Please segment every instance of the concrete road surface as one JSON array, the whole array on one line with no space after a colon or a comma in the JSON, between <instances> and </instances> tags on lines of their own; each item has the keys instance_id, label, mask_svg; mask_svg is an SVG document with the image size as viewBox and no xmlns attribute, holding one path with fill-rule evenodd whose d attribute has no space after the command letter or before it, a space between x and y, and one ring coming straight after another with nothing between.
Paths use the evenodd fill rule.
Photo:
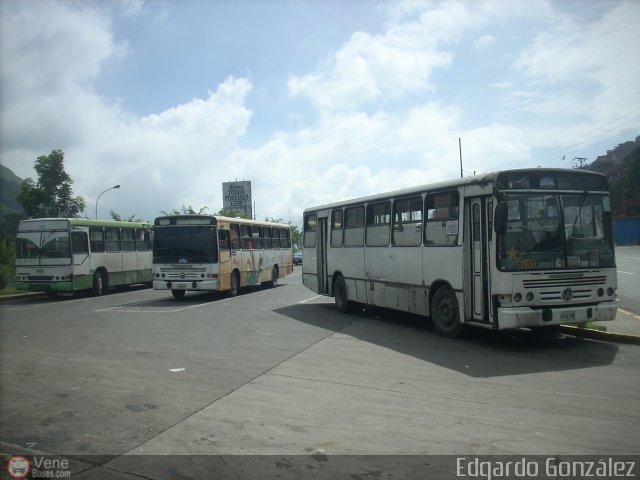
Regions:
<instances>
[{"instance_id":1,"label":"concrete road surface","mask_svg":"<svg viewBox=\"0 0 640 480\"><path fill-rule=\"evenodd\" d=\"M84 296L14 300L0 305L0 421L3 452L27 451L71 455L100 455L107 471L140 474L129 455L257 455L322 457L336 455L603 455L640 453L640 346L561 336L544 340L524 332L501 334L478 332L458 341L439 337L425 319L390 311L367 310L350 316L337 313L331 299L317 296L301 285L299 271L274 289L248 289L236 298L207 295L188 295L182 303L162 292L138 290L96 298ZM172 478L164 471L145 478Z\"/></svg>"}]
</instances>

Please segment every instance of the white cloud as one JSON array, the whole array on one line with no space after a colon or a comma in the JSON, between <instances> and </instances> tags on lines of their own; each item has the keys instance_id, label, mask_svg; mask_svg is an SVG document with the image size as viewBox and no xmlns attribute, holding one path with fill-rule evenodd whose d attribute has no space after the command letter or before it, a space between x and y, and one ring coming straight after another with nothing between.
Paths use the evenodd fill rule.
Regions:
<instances>
[{"instance_id":1,"label":"white cloud","mask_svg":"<svg viewBox=\"0 0 640 480\"><path fill-rule=\"evenodd\" d=\"M492 35L482 35L482 36L476 39L473 44L473 48L480 51L488 49L495 41L495 37Z\"/></svg>"},{"instance_id":2,"label":"white cloud","mask_svg":"<svg viewBox=\"0 0 640 480\"><path fill-rule=\"evenodd\" d=\"M457 177L459 173L458 138L462 138L464 172L483 172L502 167L527 166L533 159L531 147L553 145L574 137L585 125L588 115L603 122L638 105L638 64L630 61L637 44L637 34L630 33L638 8L625 2L585 28L567 15L558 17L547 2L538 2L530 13L529 2L414 2L386 5L389 13L387 28L381 33L355 32L311 72L298 72L287 79L290 95L309 99L316 110L303 112L283 102L282 110L299 116L298 128L286 130L275 124L260 143L246 140L252 135L252 92L265 87L245 78L232 76L210 85L211 91L190 93L192 100L140 118L130 113L124 104L110 104L93 89L93 82L110 61L134 52L115 39L108 13L89 3L25 2L2 5L2 162L21 176L31 176L34 158L58 147L66 151L67 172L75 179L74 192L87 197L91 216L96 195L111 185L122 184L121 190L107 193L100 201L101 217L111 208L126 216L136 214L150 220L160 211L184 206L221 208L221 182L238 179L252 180L258 215L299 221L303 207ZM552 29L538 34L520 55L513 71L503 71L477 85L472 71L464 80L469 89L491 87L502 92L503 103L497 107L507 112L498 123L494 110L473 112L467 104L446 99L438 75L455 66L457 46L498 47L497 35L479 34L490 29L494 23L529 15L552 23ZM136 18L152 14L143 2L131 1L128 13ZM574 78L584 78L587 90L576 90ZM524 111L528 115L516 123L516 115ZM568 113L583 120L565 121ZM566 58L564 65L551 61Z\"/></svg>"},{"instance_id":3,"label":"white cloud","mask_svg":"<svg viewBox=\"0 0 640 480\"><path fill-rule=\"evenodd\" d=\"M288 80L290 95L308 97L320 110L349 110L383 98L397 98L407 94L432 90L431 77L436 69L448 67L452 61L452 52L445 47L460 36L465 29L478 27L486 20L463 3L445 2L435 5L411 2L392 6L390 14L394 21L384 34L373 35L363 32L355 32L348 41L313 73L301 76L294 75Z\"/></svg>"},{"instance_id":4,"label":"white cloud","mask_svg":"<svg viewBox=\"0 0 640 480\"><path fill-rule=\"evenodd\" d=\"M636 107L640 102L640 64L637 60L637 53L640 49L640 40L637 27L640 22L640 5L634 1L624 1L598 19L587 24L581 23L574 17L566 14L558 16L552 28L537 35L530 46L521 53L515 65L537 88L534 103L544 102L544 110L550 114L582 113L591 117L596 124L600 125L630 114L637 113ZM549 101L548 88L564 88L563 95L565 102L558 98ZM567 108L567 102L572 106Z\"/></svg>"}]
</instances>

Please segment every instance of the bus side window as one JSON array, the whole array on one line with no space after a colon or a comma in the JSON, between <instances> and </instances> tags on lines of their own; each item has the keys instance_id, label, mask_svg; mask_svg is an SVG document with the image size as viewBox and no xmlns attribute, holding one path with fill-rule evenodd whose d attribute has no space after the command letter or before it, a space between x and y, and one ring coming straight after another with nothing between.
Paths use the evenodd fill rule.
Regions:
<instances>
[{"instance_id":1,"label":"bus side window","mask_svg":"<svg viewBox=\"0 0 640 480\"><path fill-rule=\"evenodd\" d=\"M116 228L105 228L106 252L120 252L121 250L120 233L120 229Z\"/></svg>"},{"instance_id":2,"label":"bus side window","mask_svg":"<svg viewBox=\"0 0 640 480\"><path fill-rule=\"evenodd\" d=\"M280 233L280 240L281 248L291 248L291 246L290 229L286 228L281 228L279 229Z\"/></svg>"},{"instance_id":3,"label":"bus side window","mask_svg":"<svg viewBox=\"0 0 640 480\"><path fill-rule=\"evenodd\" d=\"M343 211L340 209L336 210L333 210L331 216L331 238L330 243L331 247L342 247L343 237Z\"/></svg>"},{"instance_id":4,"label":"bus side window","mask_svg":"<svg viewBox=\"0 0 640 480\"><path fill-rule=\"evenodd\" d=\"M392 245L396 246L420 246L422 239L422 196L417 196L408 198L396 200L394 203L394 215Z\"/></svg>"},{"instance_id":5,"label":"bus side window","mask_svg":"<svg viewBox=\"0 0 640 480\"><path fill-rule=\"evenodd\" d=\"M240 234L242 242L242 249L249 250L254 248L252 240L251 231L251 225L240 225Z\"/></svg>"},{"instance_id":6,"label":"bus side window","mask_svg":"<svg viewBox=\"0 0 640 480\"><path fill-rule=\"evenodd\" d=\"M366 242L367 246L388 246L390 237L390 227L391 211L389 202L387 201L367 205L367 215L366 238Z\"/></svg>"},{"instance_id":7,"label":"bus side window","mask_svg":"<svg viewBox=\"0 0 640 480\"><path fill-rule=\"evenodd\" d=\"M136 251L135 238L135 231L130 228L124 228L121 230L122 242L122 251L127 252L132 252Z\"/></svg>"},{"instance_id":8,"label":"bus side window","mask_svg":"<svg viewBox=\"0 0 640 480\"><path fill-rule=\"evenodd\" d=\"M263 236L264 234L263 241L263 245L265 249L271 249L272 247L272 227L264 227L263 230Z\"/></svg>"},{"instance_id":9,"label":"bus side window","mask_svg":"<svg viewBox=\"0 0 640 480\"><path fill-rule=\"evenodd\" d=\"M365 210L364 206L357 206L355 207L349 207L345 209L345 221L344 244L345 247L362 247L364 243L364 230Z\"/></svg>"},{"instance_id":10,"label":"bus side window","mask_svg":"<svg viewBox=\"0 0 640 480\"><path fill-rule=\"evenodd\" d=\"M442 246L451 245L456 245L458 241L458 225L459 203L459 195L458 191L450 191L428 195L425 204L425 245L438 245Z\"/></svg>"},{"instance_id":11,"label":"bus side window","mask_svg":"<svg viewBox=\"0 0 640 480\"><path fill-rule=\"evenodd\" d=\"M83 254L88 253L88 240L86 232L77 232L73 231L71 236L72 242L72 253L77 254Z\"/></svg>"},{"instance_id":12,"label":"bus side window","mask_svg":"<svg viewBox=\"0 0 640 480\"><path fill-rule=\"evenodd\" d=\"M219 246L220 250L229 250L230 248L229 235L229 230L221 229L219 231Z\"/></svg>"},{"instance_id":13,"label":"bus side window","mask_svg":"<svg viewBox=\"0 0 640 480\"><path fill-rule=\"evenodd\" d=\"M239 224L230 224L230 246L233 251L242 249L241 248L240 228Z\"/></svg>"},{"instance_id":14,"label":"bus side window","mask_svg":"<svg viewBox=\"0 0 640 480\"><path fill-rule=\"evenodd\" d=\"M254 250L255 249L262 249L263 247L263 239L262 235L263 235L262 227L260 226L253 225L251 228L251 233L253 245Z\"/></svg>"},{"instance_id":15,"label":"bus side window","mask_svg":"<svg viewBox=\"0 0 640 480\"><path fill-rule=\"evenodd\" d=\"M150 234L149 230L143 229L135 229L136 243L136 251L150 251Z\"/></svg>"},{"instance_id":16,"label":"bus side window","mask_svg":"<svg viewBox=\"0 0 640 480\"><path fill-rule=\"evenodd\" d=\"M316 214L307 214L304 218L304 235L303 244L304 248L315 248L316 244L317 217Z\"/></svg>"},{"instance_id":17,"label":"bus side window","mask_svg":"<svg viewBox=\"0 0 640 480\"><path fill-rule=\"evenodd\" d=\"M103 228L99 227L90 227L90 247L92 253L97 253L104 252L105 250L104 232Z\"/></svg>"}]
</instances>

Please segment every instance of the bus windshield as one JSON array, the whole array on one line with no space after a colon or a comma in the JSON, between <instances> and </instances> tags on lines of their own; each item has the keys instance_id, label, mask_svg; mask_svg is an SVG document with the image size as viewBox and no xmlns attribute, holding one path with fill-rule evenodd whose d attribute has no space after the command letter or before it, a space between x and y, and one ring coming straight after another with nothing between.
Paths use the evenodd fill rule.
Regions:
<instances>
[{"instance_id":1,"label":"bus windshield","mask_svg":"<svg viewBox=\"0 0 640 480\"><path fill-rule=\"evenodd\" d=\"M218 251L216 229L209 225L184 225L178 226L155 227L154 236L153 263L218 263Z\"/></svg>"},{"instance_id":2,"label":"bus windshield","mask_svg":"<svg viewBox=\"0 0 640 480\"><path fill-rule=\"evenodd\" d=\"M29 260L29 263L40 263L45 260L47 264L58 263L56 260L50 261L52 259L63 259L67 261L62 263L69 263L71 255L70 248L69 235L69 231L45 231L27 232L19 232L17 238L17 245L16 258L20 260Z\"/></svg>"},{"instance_id":3,"label":"bus windshield","mask_svg":"<svg viewBox=\"0 0 640 480\"><path fill-rule=\"evenodd\" d=\"M610 209L609 198L604 195L595 195L586 192L573 194L528 194L512 193L505 195L508 208L507 232L498 235L498 265L501 270L508 271L600 267L614 267L614 261L612 237L610 230Z\"/></svg>"}]
</instances>

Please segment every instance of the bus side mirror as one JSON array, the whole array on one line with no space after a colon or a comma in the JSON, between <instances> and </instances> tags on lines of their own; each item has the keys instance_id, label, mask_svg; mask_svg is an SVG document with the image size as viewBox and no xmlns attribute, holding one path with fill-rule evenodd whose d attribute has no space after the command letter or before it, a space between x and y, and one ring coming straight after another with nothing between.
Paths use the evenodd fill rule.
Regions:
<instances>
[{"instance_id":1,"label":"bus side mirror","mask_svg":"<svg viewBox=\"0 0 640 480\"><path fill-rule=\"evenodd\" d=\"M504 202L499 202L496 207L494 215L494 229L497 234L504 234L507 228L508 210L508 205Z\"/></svg>"}]
</instances>

